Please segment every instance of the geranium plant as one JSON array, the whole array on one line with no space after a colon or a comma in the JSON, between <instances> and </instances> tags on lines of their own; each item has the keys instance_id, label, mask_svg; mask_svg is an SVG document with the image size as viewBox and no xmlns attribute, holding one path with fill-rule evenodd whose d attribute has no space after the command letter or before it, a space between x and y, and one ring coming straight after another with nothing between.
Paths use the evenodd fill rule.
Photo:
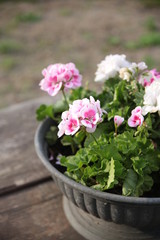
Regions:
<instances>
[{"instance_id":1,"label":"geranium plant","mask_svg":"<svg viewBox=\"0 0 160 240\"><path fill-rule=\"evenodd\" d=\"M40 88L53 97L61 91L63 95L63 100L49 106L41 105L37 112L37 119L42 120L48 116L53 119L53 125L46 136L49 146L49 158L52 164L69 177L82 184L97 190L112 192L128 196L147 196L160 197L160 90L160 73L155 69L149 70L144 62L134 63L127 61L125 55L109 55L99 64L96 72L95 82L104 82L102 91L98 93L81 86L82 77L76 67L73 63L63 64L52 64L42 71L43 78L40 83Z\"/></svg>"}]
</instances>

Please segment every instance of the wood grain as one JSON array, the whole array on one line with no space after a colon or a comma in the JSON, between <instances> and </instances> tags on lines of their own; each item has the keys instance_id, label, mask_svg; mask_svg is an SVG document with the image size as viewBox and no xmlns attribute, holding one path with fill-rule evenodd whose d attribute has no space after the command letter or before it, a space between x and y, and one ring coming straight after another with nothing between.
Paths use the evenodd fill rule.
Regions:
<instances>
[{"instance_id":1,"label":"wood grain","mask_svg":"<svg viewBox=\"0 0 160 240\"><path fill-rule=\"evenodd\" d=\"M35 100L13 106L0 111L0 240L84 240L84 238L74 231L65 218L62 206L62 195L54 183L49 174L36 155L34 148L34 136L36 128L38 124L35 118L35 110L40 104L45 102L45 98L40 100Z\"/></svg>"},{"instance_id":2,"label":"wood grain","mask_svg":"<svg viewBox=\"0 0 160 240\"><path fill-rule=\"evenodd\" d=\"M29 183L40 180L40 179L49 177L49 174L38 158L35 152L34 145L34 135L38 124L35 113L37 107L43 102L47 102L46 97L45 99L29 101L30 102L15 105L4 110L0 110L0 193L2 194L10 191L14 191L14 189L18 189Z\"/></svg>"},{"instance_id":3,"label":"wood grain","mask_svg":"<svg viewBox=\"0 0 160 240\"><path fill-rule=\"evenodd\" d=\"M84 240L84 238L74 231L69 224L64 215L62 205L62 196L61 194L53 182L44 183L26 190L18 192L18 193L3 197L1 197L0 206L0 240L19 240L21 239L26 240L62 240Z\"/></svg>"}]
</instances>

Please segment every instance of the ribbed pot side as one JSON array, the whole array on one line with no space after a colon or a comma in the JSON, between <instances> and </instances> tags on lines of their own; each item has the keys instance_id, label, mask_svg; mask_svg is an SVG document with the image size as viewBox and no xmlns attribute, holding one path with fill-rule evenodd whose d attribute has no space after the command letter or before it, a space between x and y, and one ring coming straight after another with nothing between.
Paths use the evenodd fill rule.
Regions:
<instances>
[{"instance_id":1,"label":"ribbed pot side","mask_svg":"<svg viewBox=\"0 0 160 240\"><path fill-rule=\"evenodd\" d=\"M68 200L64 200L64 210L68 219L74 219L74 224L69 220L71 224L77 231L81 233L82 224L88 233L81 234L88 239L102 240L106 239L111 240L124 239L128 240L145 239L160 239L160 232L159 228L160 224L160 198L145 198L127 197L95 190L77 183L60 172L54 167L50 163L48 159L48 153L47 144L45 140L45 136L50 127L54 122L50 119L46 119L37 129L35 137L35 146L37 154L43 163L50 172L55 182L61 191ZM91 230L95 237L94 239L92 234L88 234ZM92 226L90 230L89 226ZM109 230L110 234L107 234ZM101 234L102 231L105 234ZM101 236L95 234L97 234L103 235Z\"/></svg>"}]
</instances>

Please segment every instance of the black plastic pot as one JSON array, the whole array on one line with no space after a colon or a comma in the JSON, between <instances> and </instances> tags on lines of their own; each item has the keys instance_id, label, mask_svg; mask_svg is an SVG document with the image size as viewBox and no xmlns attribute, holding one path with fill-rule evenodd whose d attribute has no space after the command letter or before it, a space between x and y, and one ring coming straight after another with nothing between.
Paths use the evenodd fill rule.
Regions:
<instances>
[{"instance_id":1,"label":"black plastic pot","mask_svg":"<svg viewBox=\"0 0 160 240\"><path fill-rule=\"evenodd\" d=\"M117 240L121 239L126 240L147 240L160 239L160 198L145 198L129 197L98 191L82 185L74 181L63 174L50 164L48 157L48 147L45 138L46 133L54 122L50 119L46 119L37 129L35 137L35 145L38 156L46 167L50 172L54 180L59 188L65 196L63 203L65 213L69 221L74 228L87 239L92 240Z\"/></svg>"}]
</instances>

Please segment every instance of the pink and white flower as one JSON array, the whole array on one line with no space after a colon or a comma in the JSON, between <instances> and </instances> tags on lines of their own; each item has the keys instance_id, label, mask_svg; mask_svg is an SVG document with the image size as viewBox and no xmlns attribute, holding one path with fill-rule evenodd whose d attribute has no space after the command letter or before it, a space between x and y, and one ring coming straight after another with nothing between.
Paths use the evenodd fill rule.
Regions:
<instances>
[{"instance_id":1,"label":"pink and white flower","mask_svg":"<svg viewBox=\"0 0 160 240\"><path fill-rule=\"evenodd\" d=\"M68 135L73 135L79 130L80 126L80 124L78 118L75 116L69 116L69 117L66 121L65 130L65 134Z\"/></svg>"},{"instance_id":2,"label":"pink and white flower","mask_svg":"<svg viewBox=\"0 0 160 240\"><path fill-rule=\"evenodd\" d=\"M46 91L49 95L54 96L63 88L65 90L70 89L70 88L74 89L82 85L81 84L82 77L79 73L78 69L74 66L76 65L72 63L64 64L59 64L61 63L57 64L53 64L48 66L47 68L43 69L42 74L44 77L39 84L42 90Z\"/></svg>"},{"instance_id":3,"label":"pink and white flower","mask_svg":"<svg viewBox=\"0 0 160 240\"><path fill-rule=\"evenodd\" d=\"M95 100L91 95L90 99L85 98L81 100L76 100L69 106L69 110L63 113L62 114L62 120L58 127L59 128L58 137L60 137L64 134L68 135L72 135L76 133L81 127L85 127L86 131L91 133L95 131L98 123L102 122L102 116L105 111L101 109L99 100L95 101Z\"/></svg>"},{"instance_id":4,"label":"pink and white flower","mask_svg":"<svg viewBox=\"0 0 160 240\"><path fill-rule=\"evenodd\" d=\"M81 124L86 127L86 131L89 132L94 132L96 128L96 125L97 123L102 121L102 120L98 112L97 111L96 107L92 106L89 103L89 105L84 107L81 112Z\"/></svg>"},{"instance_id":5,"label":"pink and white flower","mask_svg":"<svg viewBox=\"0 0 160 240\"><path fill-rule=\"evenodd\" d=\"M114 117L114 124L118 127L123 123L124 119L123 117L116 115Z\"/></svg>"},{"instance_id":6,"label":"pink and white flower","mask_svg":"<svg viewBox=\"0 0 160 240\"><path fill-rule=\"evenodd\" d=\"M149 71L145 71L144 74L141 75L138 81L139 81L140 84L145 87L148 86L149 86L155 81L156 81L160 80L160 72L156 72L158 71L155 69L153 69Z\"/></svg>"},{"instance_id":7,"label":"pink and white flower","mask_svg":"<svg viewBox=\"0 0 160 240\"><path fill-rule=\"evenodd\" d=\"M58 128L59 130L57 135L58 135L59 138L65 134L66 126L66 122L67 121L63 120L59 123Z\"/></svg>"},{"instance_id":8,"label":"pink and white flower","mask_svg":"<svg viewBox=\"0 0 160 240\"><path fill-rule=\"evenodd\" d=\"M128 120L128 124L130 127L134 127L141 126L143 124L144 118L142 114L142 110L140 106L137 107L132 111L131 116Z\"/></svg>"}]
</instances>

